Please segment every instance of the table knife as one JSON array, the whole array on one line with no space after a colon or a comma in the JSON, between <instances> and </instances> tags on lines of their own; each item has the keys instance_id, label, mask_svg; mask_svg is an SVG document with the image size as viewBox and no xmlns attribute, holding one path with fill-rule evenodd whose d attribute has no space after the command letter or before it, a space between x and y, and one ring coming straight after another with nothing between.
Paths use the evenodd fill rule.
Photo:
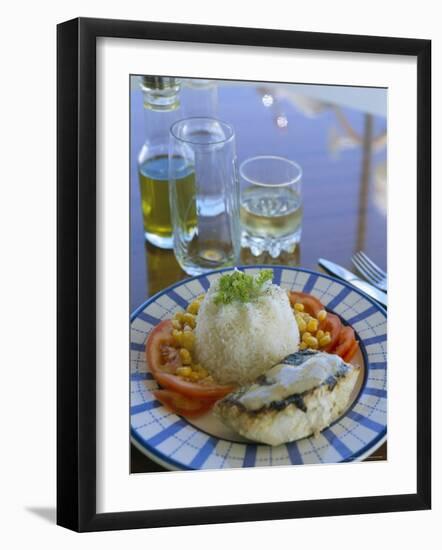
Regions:
<instances>
[{"instance_id":1,"label":"table knife","mask_svg":"<svg viewBox=\"0 0 442 550\"><path fill-rule=\"evenodd\" d=\"M383 305L385 307L387 307L387 294L381 291L369 283L359 278L353 273L339 265L323 258L319 258L317 263L330 274L349 283L351 285L360 290Z\"/></svg>"}]
</instances>

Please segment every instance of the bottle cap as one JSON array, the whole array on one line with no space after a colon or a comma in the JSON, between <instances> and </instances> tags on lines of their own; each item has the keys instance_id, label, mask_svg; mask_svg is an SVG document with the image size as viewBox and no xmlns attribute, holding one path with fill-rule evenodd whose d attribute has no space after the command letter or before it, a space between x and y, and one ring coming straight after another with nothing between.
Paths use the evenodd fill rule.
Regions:
<instances>
[{"instance_id":1,"label":"bottle cap","mask_svg":"<svg viewBox=\"0 0 442 550\"><path fill-rule=\"evenodd\" d=\"M157 111L162 111L173 110L179 107L179 93L181 86L181 81L176 78L156 76L145 75L141 77L140 86L143 93L144 108Z\"/></svg>"},{"instance_id":2,"label":"bottle cap","mask_svg":"<svg viewBox=\"0 0 442 550\"><path fill-rule=\"evenodd\" d=\"M169 77L155 76L149 75L145 75L141 77L141 87L143 91L154 91L167 90L174 91L174 94L178 92L180 88L180 80L175 78Z\"/></svg>"}]
</instances>

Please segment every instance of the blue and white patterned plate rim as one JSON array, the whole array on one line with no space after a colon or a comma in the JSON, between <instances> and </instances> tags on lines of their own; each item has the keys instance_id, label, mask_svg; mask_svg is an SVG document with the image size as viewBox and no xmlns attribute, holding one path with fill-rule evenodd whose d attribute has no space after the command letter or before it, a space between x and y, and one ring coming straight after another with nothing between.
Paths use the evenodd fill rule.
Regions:
<instances>
[{"instance_id":1,"label":"blue and white patterned plate rim","mask_svg":"<svg viewBox=\"0 0 442 550\"><path fill-rule=\"evenodd\" d=\"M130 323L150 304L168 292L191 281L196 280L216 274L237 269L241 270L254 269L270 269L285 270L308 273L312 275L316 275L330 280L343 285L358 294L378 308L387 317L386 309L380 304L357 288L345 281L324 273L305 268L290 266L262 264L250 265L232 267L215 270L199 275L183 279L158 292L149 298L134 310L130 316Z\"/></svg>"},{"instance_id":2,"label":"blue and white patterned plate rim","mask_svg":"<svg viewBox=\"0 0 442 550\"><path fill-rule=\"evenodd\" d=\"M353 452L341 441L341 437L330 431L325 430L327 437L327 445L341 457L332 462L346 462L367 456L370 450L378 447L386 437L386 421L380 423L367 418L359 412L355 412L354 408L358 405L361 394L366 389L371 391L369 397L377 397L379 402L386 405L386 389L366 388L369 363L365 346L386 340L386 334L366 340L366 344L361 347L367 367L364 382L357 398L350 409L339 421L351 415L353 423L360 424L361 431L367 429L376 432L375 438L366 436L362 438L346 427L343 432L344 436L351 434L359 439L362 445ZM339 294L345 289L345 295L352 293L358 295L369 303L371 307L355 317L367 317L367 311L371 314L379 312L386 318L386 310L371 298L345 282L328 275L304 268L288 266L268 265L248 265L236 267L241 270L273 269L275 277L275 282L279 284L284 271L303 273L311 275L302 289L308 293L314 286L319 278L326 279L343 287ZM136 429L131 425L131 436L134 443L149 455L155 457L159 462L168 464L173 469L199 469L201 460L198 453L196 459L192 462L200 464L198 468L175 459L154 446L149 444L138 434ZM131 325L141 313L165 294L169 294L175 289L196 280L205 280L204 289L208 283L206 277L235 269L231 267L214 271L179 281L151 297L134 311L130 317ZM269 464L255 464L257 453L256 449L261 446L255 444L245 445L247 447L242 466L264 466ZM300 455L295 442L287 445L289 464L304 464ZM208 457L218 441L224 441L208 434L208 438L205 444L203 460ZM172 429L178 431L187 425L198 431L198 429L177 416L178 422L174 423ZM380 363L373 363L373 368L386 370L386 359ZM317 449L312 443L313 450L306 453L314 452L320 460L321 448ZM376 406L366 405L376 411ZM272 460L270 450L270 466ZM386 415L386 411L379 411Z\"/></svg>"}]
</instances>

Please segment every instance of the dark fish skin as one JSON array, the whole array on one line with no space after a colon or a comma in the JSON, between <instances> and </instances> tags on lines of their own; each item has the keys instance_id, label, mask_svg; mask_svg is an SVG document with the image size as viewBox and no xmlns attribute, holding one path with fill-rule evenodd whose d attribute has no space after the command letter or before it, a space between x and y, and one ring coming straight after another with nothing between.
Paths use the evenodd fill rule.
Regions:
<instances>
[{"instance_id":1,"label":"dark fish skin","mask_svg":"<svg viewBox=\"0 0 442 550\"><path fill-rule=\"evenodd\" d=\"M238 399L247 392L249 385L227 396L224 401L235 405L252 415L256 415L266 410L272 410L280 412L290 405L294 405L304 412L308 412L305 403L304 398L314 390L309 390L300 394L293 394L282 400L274 401L258 409L252 411L247 409ZM295 366L299 366L318 352L310 350L304 350L292 354L286 357L281 363ZM340 370L336 375L332 375L321 385L327 385L331 391L338 384L338 380L348 372L349 368L345 363L342 363ZM274 383L268 379L264 373L258 377L253 384L257 384L261 386L268 386Z\"/></svg>"}]
</instances>

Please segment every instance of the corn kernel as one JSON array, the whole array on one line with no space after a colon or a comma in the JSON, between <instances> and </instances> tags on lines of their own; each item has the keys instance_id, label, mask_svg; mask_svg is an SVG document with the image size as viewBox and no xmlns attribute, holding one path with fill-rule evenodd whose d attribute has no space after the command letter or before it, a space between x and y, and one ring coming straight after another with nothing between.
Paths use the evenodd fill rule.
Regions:
<instances>
[{"instance_id":1,"label":"corn kernel","mask_svg":"<svg viewBox=\"0 0 442 550\"><path fill-rule=\"evenodd\" d=\"M305 321L307 322L312 318L309 313L306 312L302 312L301 314Z\"/></svg>"},{"instance_id":2,"label":"corn kernel","mask_svg":"<svg viewBox=\"0 0 442 550\"><path fill-rule=\"evenodd\" d=\"M200 379L200 375L197 373L193 371L192 371L189 376L190 379L194 381L198 381Z\"/></svg>"},{"instance_id":3,"label":"corn kernel","mask_svg":"<svg viewBox=\"0 0 442 550\"><path fill-rule=\"evenodd\" d=\"M318 330L316 334L316 339L317 337L318 341L324 336L325 336L325 332L322 330Z\"/></svg>"},{"instance_id":4,"label":"corn kernel","mask_svg":"<svg viewBox=\"0 0 442 550\"><path fill-rule=\"evenodd\" d=\"M188 313L195 315L198 313L200 306L200 302L197 300L194 301L188 305L187 310Z\"/></svg>"},{"instance_id":5,"label":"corn kernel","mask_svg":"<svg viewBox=\"0 0 442 550\"><path fill-rule=\"evenodd\" d=\"M303 318L299 315L298 316L297 314L296 319L298 326L300 332L303 332L307 329L307 325Z\"/></svg>"},{"instance_id":6,"label":"corn kernel","mask_svg":"<svg viewBox=\"0 0 442 550\"><path fill-rule=\"evenodd\" d=\"M194 333L190 331L187 331L182 334L181 341L181 343L182 347L189 351L192 351L194 347L195 337Z\"/></svg>"},{"instance_id":7,"label":"corn kernel","mask_svg":"<svg viewBox=\"0 0 442 550\"><path fill-rule=\"evenodd\" d=\"M183 335L182 331L175 329L172 331L172 335L174 339L177 344L181 345L181 339Z\"/></svg>"},{"instance_id":8,"label":"corn kernel","mask_svg":"<svg viewBox=\"0 0 442 550\"><path fill-rule=\"evenodd\" d=\"M307 348L307 344L305 342L301 342L299 346L300 351L301 350L305 350Z\"/></svg>"},{"instance_id":9,"label":"corn kernel","mask_svg":"<svg viewBox=\"0 0 442 550\"><path fill-rule=\"evenodd\" d=\"M318 329L319 321L316 319L312 319L314 318L310 319L307 325L307 330L312 333L316 332Z\"/></svg>"},{"instance_id":10,"label":"corn kernel","mask_svg":"<svg viewBox=\"0 0 442 550\"><path fill-rule=\"evenodd\" d=\"M301 312L305 311L304 310L304 305L300 303L295 303L294 307L296 311Z\"/></svg>"},{"instance_id":11,"label":"corn kernel","mask_svg":"<svg viewBox=\"0 0 442 550\"><path fill-rule=\"evenodd\" d=\"M306 342L309 337L312 337L311 333L307 331L302 334L302 341L305 342Z\"/></svg>"},{"instance_id":12,"label":"corn kernel","mask_svg":"<svg viewBox=\"0 0 442 550\"><path fill-rule=\"evenodd\" d=\"M174 319L180 322L181 323L183 322L184 314L183 312L179 311L174 314Z\"/></svg>"},{"instance_id":13,"label":"corn kernel","mask_svg":"<svg viewBox=\"0 0 442 550\"><path fill-rule=\"evenodd\" d=\"M323 309L324 310L320 310L317 315L317 319L321 322L325 320L327 316L327 311Z\"/></svg>"},{"instance_id":14,"label":"corn kernel","mask_svg":"<svg viewBox=\"0 0 442 550\"><path fill-rule=\"evenodd\" d=\"M189 325L185 324L187 325L184 325L183 332L191 332L192 330L192 329Z\"/></svg>"},{"instance_id":15,"label":"corn kernel","mask_svg":"<svg viewBox=\"0 0 442 550\"><path fill-rule=\"evenodd\" d=\"M320 347L324 347L331 343L331 339L330 335L324 335L323 337L319 339L319 345Z\"/></svg>"},{"instance_id":16,"label":"corn kernel","mask_svg":"<svg viewBox=\"0 0 442 550\"><path fill-rule=\"evenodd\" d=\"M190 365L191 363L191 356L188 350L184 348L181 348L179 352L181 360L184 365Z\"/></svg>"},{"instance_id":17,"label":"corn kernel","mask_svg":"<svg viewBox=\"0 0 442 550\"><path fill-rule=\"evenodd\" d=\"M201 377L202 378L206 378L204 377L208 376L208 371L199 364L195 364L191 366L193 371L198 373Z\"/></svg>"},{"instance_id":18,"label":"corn kernel","mask_svg":"<svg viewBox=\"0 0 442 550\"><path fill-rule=\"evenodd\" d=\"M177 375L183 377L188 377L192 374L192 370L190 367L186 366L184 367L178 367L176 371Z\"/></svg>"},{"instance_id":19,"label":"corn kernel","mask_svg":"<svg viewBox=\"0 0 442 550\"><path fill-rule=\"evenodd\" d=\"M329 331L326 331L325 334L325 336L327 336L331 338L331 335Z\"/></svg>"},{"instance_id":20,"label":"corn kernel","mask_svg":"<svg viewBox=\"0 0 442 550\"><path fill-rule=\"evenodd\" d=\"M305 341L306 345L310 348L314 349L318 349L318 342L317 338L313 337L314 336L309 336Z\"/></svg>"},{"instance_id":21,"label":"corn kernel","mask_svg":"<svg viewBox=\"0 0 442 550\"><path fill-rule=\"evenodd\" d=\"M172 323L173 328L178 330L182 328L181 323L179 320L173 318Z\"/></svg>"},{"instance_id":22,"label":"corn kernel","mask_svg":"<svg viewBox=\"0 0 442 550\"><path fill-rule=\"evenodd\" d=\"M187 324L192 328L194 328L196 324L195 317L195 316L190 313L185 313L183 317L183 322Z\"/></svg>"}]
</instances>

